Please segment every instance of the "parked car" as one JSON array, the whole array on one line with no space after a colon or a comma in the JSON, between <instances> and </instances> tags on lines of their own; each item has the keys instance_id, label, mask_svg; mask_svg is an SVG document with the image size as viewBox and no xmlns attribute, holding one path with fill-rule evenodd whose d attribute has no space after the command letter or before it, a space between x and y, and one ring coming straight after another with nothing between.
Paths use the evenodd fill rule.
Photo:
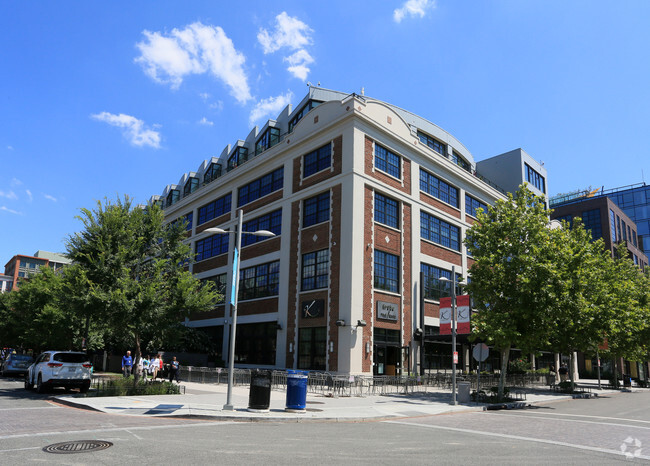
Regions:
<instances>
[{"instance_id":1,"label":"parked car","mask_svg":"<svg viewBox=\"0 0 650 466\"><path fill-rule=\"evenodd\" d=\"M34 361L33 357L28 355L18 354L9 354L6 358L2 363L0 369L0 375L4 376L11 375L22 375L26 374L29 367Z\"/></svg>"},{"instance_id":2,"label":"parked car","mask_svg":"<svg viewBox=\"0 0 650 466\"><path fill-rule=\"evenodd\" d=\"M36 388L39 393L44 393L45 391L54 387L63 387L67 389L77 388L83 393L87 392L91 383L91 369L92 365L87 354L82 352L60 351L46 351L39 355L34 362L29 368L25 378L25 389L30 390L36 385Z\"/></svg>"}]
</instances>

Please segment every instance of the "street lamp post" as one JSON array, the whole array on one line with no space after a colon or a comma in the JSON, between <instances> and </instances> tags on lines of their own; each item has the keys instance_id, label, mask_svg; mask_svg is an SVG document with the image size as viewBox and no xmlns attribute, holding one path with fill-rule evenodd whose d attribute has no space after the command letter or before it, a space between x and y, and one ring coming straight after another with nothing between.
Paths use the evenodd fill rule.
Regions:
<instances>
[{"instance_id":1,"label":"street lamp post","mask_svg":"<svg viewBox=\"0 0 650 466\"><path fill-rule=\"evenodd\" d=\"M456 352L456 337L457 333L456 328L456 281L455 266L452 266L451 274L452 278L450 280L445 277L441 277L440 280L445 281L451 281L451 303L452 307L451 318L452 352L452 405L457 405L456 392L456 364L455 360Z\"/></svg>"},{"instance_id":2,"label":"street lamp post","mask_svg":"<svg viewBox=\"0 0 650 466\"><path fill-rule=\"evenodd\" d=\"M273 232L266 230L260 230L253 232L242 232L243 218L243 212L240 208L238 211L238 226L236 232L231 230L225 230L217 227L209 228L203 231L208 233L236 234L235 248L233 254L233 271L230 303L231 317L231 327L229 344L228 373L227 399L222 410L234 411L234 407L232 403L232 393L234 369L234 363L235 343L237 319L237 312L239 285L240 253L242 234L265 237L271 237L276 236Z\"/></svg>"}]
</instances>

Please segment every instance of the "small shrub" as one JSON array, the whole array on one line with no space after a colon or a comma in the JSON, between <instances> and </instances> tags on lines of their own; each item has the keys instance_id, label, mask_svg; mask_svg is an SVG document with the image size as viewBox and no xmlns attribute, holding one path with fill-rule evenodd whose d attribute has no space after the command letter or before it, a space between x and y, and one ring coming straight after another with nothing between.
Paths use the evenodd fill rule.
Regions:
<instances>
[{"instance_id":1,"label":"small shrub","mask_svg":"<svg viewBox=\"0 0 650 466\"><path fill-rule=\"evenodd\" d=\"M179 394L180 390L179 386L169 382L163 381L146 381L141 379L136 386L133 376L128 378L119 378L97 383L94 387L97 390L92 392L92 396L121 396L144 395L154 395Z\"/></svg>"}]
</instances>

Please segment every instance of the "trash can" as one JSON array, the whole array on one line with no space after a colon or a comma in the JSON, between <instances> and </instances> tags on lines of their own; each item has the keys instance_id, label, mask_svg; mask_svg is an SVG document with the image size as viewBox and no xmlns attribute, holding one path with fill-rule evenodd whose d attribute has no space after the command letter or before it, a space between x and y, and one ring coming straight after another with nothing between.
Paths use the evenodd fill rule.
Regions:
<instances>
[{"instance_id":1,"label":"trash can","mask_svg":"<svg viewBox=\"0 0 650 466\"><path fill-rule=\"evenodd\" d=\"M296 412L306 412L306 398L307 390L308 372L293 370L287 370L287 379L286 406L285 411Z\"/></svg>"},{"instance_id":2,"label":"trash can","mask_svg":"<svg viewBox=\"0 0 650 466\"><path fill-rule=\"evenodd\" d=\"M625 374L623 377L624 387L631 387L631 377L629 374Z\"/></svg>"},{"instance_id":3,"label":"trash can","mask_svg":"<svg viewBox=\"0 0 650 466\"><path fill-rule=\"evenodd\" d=\"M255 369L251 371L250 389L249 396L248 410L255 412L265 412L269 410L272 379L272 372L268 370Z\"/></svg>"},{"instance_id":4,"label":"trash can","mask_svg":"<svg viewBox=\"0 0 650 466\"><path fill-rule=\"evenodd\" d=\"M468 382L458 382L457 402L462 403L469 403L470 401L470 383Z\"/></svg>"}]
</instances>

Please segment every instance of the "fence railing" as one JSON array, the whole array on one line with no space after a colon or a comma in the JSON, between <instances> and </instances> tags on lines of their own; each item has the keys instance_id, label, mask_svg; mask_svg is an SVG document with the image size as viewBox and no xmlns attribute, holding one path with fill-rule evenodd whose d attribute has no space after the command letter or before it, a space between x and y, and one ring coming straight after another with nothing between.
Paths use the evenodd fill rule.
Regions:
<instances>
[{"instance_id":1,"label":"fence railing","mask_svg":"<svg viewBox=\"0 0 650 466\"><path fill-rule=\"evenodd\" d=\"M452 391L452 373L429 373L422 376L409 375L395 376L343 375L324 372L308 371L307 389L309 393L334 396L360 396L393 394L424 393L431 391L447 390ZM182 366L180 376L182 381L200 383L228 384L228 369L216 368ZM506 376L506 385L512 387L539 387L548 385L548 379L543 375L516 374ZM272 389L286 391L287 377L287 371L272 370ZM241 386L250 384L251 369L235 369L233 373L233 384ZM499 375L480 375L480 388L484 390L498 385ZM457 383L469 382L472 390L477 390L477 374L457 375Z\"/></svg>"}]
</instances>

